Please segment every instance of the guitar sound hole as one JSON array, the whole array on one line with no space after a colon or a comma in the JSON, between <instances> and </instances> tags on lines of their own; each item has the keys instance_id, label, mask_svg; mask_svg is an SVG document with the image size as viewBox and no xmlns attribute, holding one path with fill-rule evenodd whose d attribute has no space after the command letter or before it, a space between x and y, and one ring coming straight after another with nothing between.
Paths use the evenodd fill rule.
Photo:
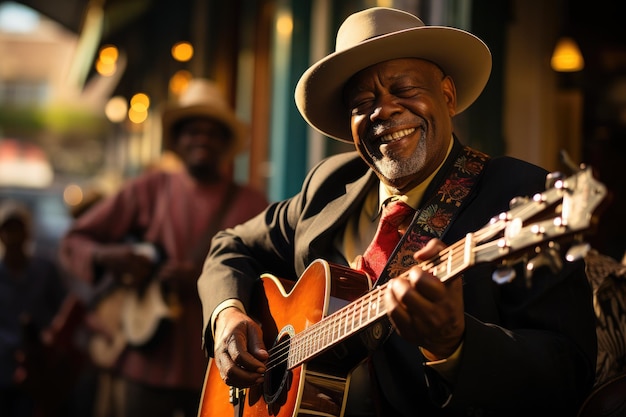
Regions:
<instances>
[{"instance_id":1,"label":"guitar sound hole","mask_svg":"<svg viewBox=\"0 0 626 417\"><path fill-rule=\"evenodd\" d=\"M285 404L287 397L287 393L290 387L291 381L291 373L287 367L287 360L286 347L278 349L284 353L278 355L285 358L282 358L269 370L265 373L263 387L264 385L264 397L265 401L268 406L279 406ZM288 347L290 338L289 334L284 333L276 344Z\"/></svg>"}]
</instances>

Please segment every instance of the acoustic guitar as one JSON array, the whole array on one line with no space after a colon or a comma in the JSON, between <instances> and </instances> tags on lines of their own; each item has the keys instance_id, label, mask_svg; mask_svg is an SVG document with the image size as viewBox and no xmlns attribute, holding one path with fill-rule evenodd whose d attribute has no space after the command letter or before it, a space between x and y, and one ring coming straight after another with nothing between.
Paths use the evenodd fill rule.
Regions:
<instances>
[{"instance_id":1,"label":"acoustic guitar","mask_svg":"<svg viewBox=\"0 0 626 417\"><path fill-rule=\"evenodd\" d=\"M92 360L97 366L110 369L127 345L140 346L148 344L156 334L159 327L163 320L174 320L181 314L181 307L174 293L164 291L160 282L151 279L145 287L138 288L131 285L119 284L111 277L111 282L105 294L96 304L90 313L90 319L93 324L94 332L87 347ZM143 255L150 259L156 269L164 257L155 246L149 243L139 243L134 245L135 252Z\"/></svg>"},{"instance_id":2,"label":"acoustic guitar","mask_svg":"<svg viewBox=\"0 0 626 417\"><path fill-rule=\"evenodd\" d=\"M262 275L252 311L261 324L269 354L263 384L244 389L225 386L212 359L209 363L205 378L198 417L242 416L246 417L343 416L350 379L350 371L385 339L392 330L387 319L383 295L388 284L383 284L370 290L369 279L360 272L322 260L315 260L305 271L293 288L284 286L280 279L270 274ZM595 223L596 210L606 195L606 187L594 179L590 169L583 167L579 172L565 179L556 179L552 187L530 199L517 199L510 210L492 218L487 225L440 252L438 256L418 265L444 282L457 277L470 266L480 263L499 263L503 269L544 251L550 257L556 241L573 241L565 259L582 258L588 246L581 238ZM507 274L496 274L493 279L500 282Z\"/></svg>"}]
</instances>

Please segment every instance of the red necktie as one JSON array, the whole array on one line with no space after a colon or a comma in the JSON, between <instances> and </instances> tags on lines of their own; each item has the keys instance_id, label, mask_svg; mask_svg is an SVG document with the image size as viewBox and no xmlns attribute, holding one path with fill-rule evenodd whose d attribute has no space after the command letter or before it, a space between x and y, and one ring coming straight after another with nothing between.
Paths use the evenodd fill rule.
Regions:
<instances>
[{"instance_id":1,"label":"red necktie","mask_svg":"<svg viewBox=\"0 0 626 417\"><path fill-rule=\"evenodd\" d=\"M363 257L357 268L369 274L370 278L375 282L382 272L390 256L400 240L401 236L399 229L408 216L414 214L414 209L398 199L388 203L383 207L380 221L375 236L363 255Z\"/></svg>"}]
</instances>

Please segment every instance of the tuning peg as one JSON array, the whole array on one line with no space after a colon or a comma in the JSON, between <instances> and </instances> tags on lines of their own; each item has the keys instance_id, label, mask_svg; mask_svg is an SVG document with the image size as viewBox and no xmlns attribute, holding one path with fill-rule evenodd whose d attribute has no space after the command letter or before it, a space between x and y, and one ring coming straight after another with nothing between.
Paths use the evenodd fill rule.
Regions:
<instances>
[{"instance_id":1,"label":"tuning peg","mask_svg":"<svg viewBox=\"0 0 626 417\"><path fill-rule=\"evenodd\" d=\"M550 189L555 187L559 181L560 182L561 182L566 178L564 174L560 172L556 171L557 172L552 172L547 175L545 185L546 189Z\"/></svg>"},{"instance_id":2,"label":"tuning peg","mask_svg":"<svg viewBox=\"0 0 626 417\"><path fill-rule=\"evenodd\" d=\"M529 197L523 196L517 196L510 200L509 205L510 209L513 209L523 205L530 201Z\"/></svg>"},{"instance_id":3,"label":"tuning peg","mask_svg":"<svg viewBox=\"0 0 626 417\"><path fill-rule=\"evenodd\" d=\"M587 242L583 242L572 246L567 252L565 258L567 261L572 262L584 258L590 250L591 248L590 244L586 243Z\"/></svg>"},{"instance_id":4,"label":"tuning peg","mask_svg":"<svg viewBox=\"0 0 626 417\"><path fill-rule=\"evenodd\" d=\"M526 267L527 271L532 272L540 267L545 266L549 267L552 273L557 273L561 270L562 266L562 261L559 255L559 253L556 247L552 246L542 250L540 250L536 256L529 260Z\"/></svg>"},{"instance_id":5,"label":"tuning peg","mask_svg":"<svg viewBox=\"0 0 626 417\"><path fill-rule=\"evenodd\" d=\"M508 266L500 266L493 272L492 276L492 280L498 284L502 285L511 282L516 276L516 272L512 267Z\"/></svg>"},{"instance_id":6,"label":"tuning peg","mask_svg":"<svg viewBox=\"0 0 626 417\"><path fill-rule=\"evenodd\" d=\"M530 287L532 283L532 276L534 272L541 267L547 266L553 274L557 274L561 269L563 265L559 252L557 243L551 242L547 248L537 249L537 255L529 260L526 265L525 277L527 286Z\"/></svg>"}]
</instances>

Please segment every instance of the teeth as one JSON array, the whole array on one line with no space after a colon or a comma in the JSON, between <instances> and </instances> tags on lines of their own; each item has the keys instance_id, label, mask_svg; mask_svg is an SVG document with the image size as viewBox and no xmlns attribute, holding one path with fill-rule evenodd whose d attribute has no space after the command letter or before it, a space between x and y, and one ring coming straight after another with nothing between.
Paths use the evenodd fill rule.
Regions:
<instances>
[{"instance_id":1,"label":"teeth","mask_svg":"<svg viewBox=\"0 0 626 417\"><path fill-rule=\"evenodd\" d=\"M383 142L387 142L412 134L416 129L414 128L408 128L410 129L405 129L389 134L382 136L381 139Z\"/></svg>"}]
</instances>

